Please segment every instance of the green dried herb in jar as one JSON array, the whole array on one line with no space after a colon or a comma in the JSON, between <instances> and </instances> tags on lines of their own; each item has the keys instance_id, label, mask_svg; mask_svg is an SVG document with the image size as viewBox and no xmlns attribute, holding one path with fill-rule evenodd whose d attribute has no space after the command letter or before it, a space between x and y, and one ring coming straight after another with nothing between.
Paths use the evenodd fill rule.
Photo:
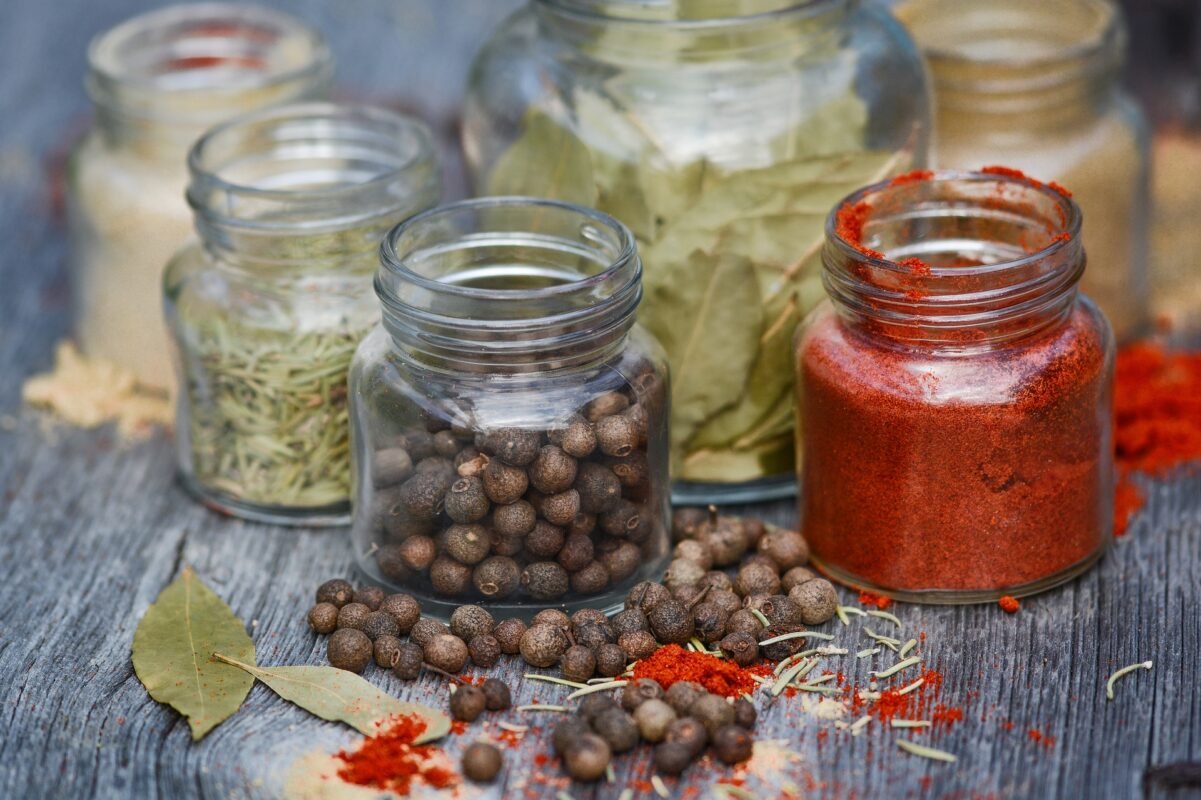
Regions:
<instances>
[{"instance_id":1,"label":"green dried herb in jar","mask_svg":"<svg viewBox=\"0 0 1201 800\"><path fill-rule=\"evenodd\" d=\"M168 322L175 340L178 372L179 462L184 484L206 504L237 516L279 523L342 524L349 518L350 462L346 377L356 346L380 317L370 289L380 239L390 226L438 202L439 178L429 133L419 121L374 108L315 104L292 106L248 116L214 129L193 147L189 160L192 179L188 193L201 241L184 248L169 265L164 280Z\"/></svg>"}]
</instances>

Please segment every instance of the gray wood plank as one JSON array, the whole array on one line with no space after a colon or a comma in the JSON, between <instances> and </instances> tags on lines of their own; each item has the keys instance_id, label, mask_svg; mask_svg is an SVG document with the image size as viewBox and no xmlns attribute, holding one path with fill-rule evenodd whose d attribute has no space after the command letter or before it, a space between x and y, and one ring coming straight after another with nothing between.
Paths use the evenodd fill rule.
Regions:
<instances>
[{"instance_id":1,"label":"gray wood plank","mask_svg":"<svg viewBox=\"0 0 1201 800\"><path fill-rule=\"evenodd\" d=\"M108 431L43 430L40 416L17 406L22 377L49 366L53 345L69 326L61 225L51 212L44 163L87 110L80 84L83 45L92 33L152 3L8 0L0 6L0 312L0 414L17 416L17 429L0 434L0 797L278 797L291 759L310 748L343 746L356 737L339 726L315 720L256 686L244 709L195 746L176 714L152 701L132 674L128 653L136 621L165 584L188 563L249 622L263 663L322 663L322 647L302 621L316 583L349 570L350 553L345 532L285 530L222 519L196 506L173 484L170 441L162 437L136 446L119 446ZM1069 587L1030 600L1011 618L992 606L968 608L897 607L909 630L925 632L927 661L944 674L943 702L965 705L966 720L930 741L960 755L957 765L932 764L897 752L894 733L873 723L860 738L823 729L794 699L774 703L762 717L760 737L785 739L801 760L784 770L808 797L1140 797L1147 767L1201 760L1201 476L1150 484L1150 506L1099 568ZM341 80L366 96L388 97L425 113L448 133L470 50L512 2L351 0L336 4L298 0L279 4L316 21L328 32L341 61ZM556 787L536 782L533 755L544 749L545 734L529 736L491 796L553 796ZM618 785L570 789L574 798L614 798L623 782L648 779L651 771L644 751L618 760ZM408 685L377 672L370 679L403 697L445 699L443 684L429 677ZM1113 703L1104 701L1103 680L1115 667L1152 657L1156 669L1127 678ZM558 698L558 689L520 680L521 666L506 662L499 671L513 682L517 702ZM704 795L723 770L695 767L684 782ZM846 647L861 648L858 619L850 627L827 626ZM1198 796L1200 788L1168 791L1152 785L1151 797ZM782 522L792 517L787 503L758 510ZM1031 727L1057 739L1051 748L1029 740ZM852 662L847 674L862 683L868 663ZM763 797L776 796L771 785L747 783ZM455 736L446 745L453 753L468 738Z\"/></svg>"}]
</instances>

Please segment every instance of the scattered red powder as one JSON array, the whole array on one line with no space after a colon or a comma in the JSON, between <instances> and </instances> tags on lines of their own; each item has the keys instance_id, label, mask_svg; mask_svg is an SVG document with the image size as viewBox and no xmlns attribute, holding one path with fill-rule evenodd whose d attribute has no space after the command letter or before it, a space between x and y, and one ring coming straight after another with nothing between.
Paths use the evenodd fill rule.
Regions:
<instances>
[{"instance_id":1,"label":"scattered red powder","mask_svg":"<svg viewBox=\"0 0 1201 800\"><path fill-rule=\"evenodd\" d=\"M1011 178L1019 180L1034 188L1041 188L1045 186L1065 197L1069 198L1073 195L1063 186L1053 181L1046 183L1033 178L1021 171L1013 168L1002 166L987 166L979 170L983 173Z\"/></svg>"},{"instance_id":2,"label":"scattered red powder","mask_svg":"<svg viewBox=\"0 0 1201 800\"><path fill-rule=\"evenodd\" d=\"M893 604L893 600L888 597L880 595L875 595L865 591L860 591L858 601L864 605L874 606L880 610L885 610Z\"/></svg>"},{"instance_id":3,"label":"scattered red powder","mask_svg":"<svg viewBox=\"0 0 1201 800\"><path fill-rule=\"evenodd\" d=\"M964 712L961 707L953 706L949 706L940 703L935 706L931 715L931 721L937 726L944 726L949 727L955 723L963 720L964 716Z\"/></svg>"},{"instance_id":4,"label":"scattered red powder","mask_svg":"<svg viewBox=\"0 0 1201 800\"><path fill-rule=\"evenodd\" d=\"M1028 731L1027 735L1030 740L1036 743L1041 744L1048 748L1053 748L1056 742L1055 737L1049 736L1040 732L1039 730L1033 728Z\"/></svg>"},{"instance_id":5,"label":"scattered red powder","mask_svg":"<svg viewBox=\"0 0 1201 800\"><path fill-rule=\"evenodd\" d=\"M379 733L366 739L353 751L340 751L334 756L344 763L338 770L338 777L349 783L386 790L405 797L415 783L427 785L436 789L452 787L458 782L458 777L438 748L431 745L417 745L413 743L428 727L418 715L400 715L381 725Z\"/></svg>"},{"instance_id":6,"label":"scattered red powder","mask_svg":"<svg viewBox=\"0 0 1201 800\"><path fill-rule=\"evenodd\" d=\"M890 180L889 186L896 186L914 183L919 183L931 180L935 174L932 170L915 170L898 176Z\"/></svg>"},{"instance_id":7,"label":"scattered red powder","mask_svg":"<svg viewBox=\"0 0 1201 800\"><path fill-rule=\"evenodd\" d=\"M680 681L693 681L705 687L709 692L727 697L734 697L755 691L758 685L752 677L753 673L731 662L706 654L687 650L676 644L670 644L660 648L651 656L636 663L633 674L634 679L649 678L655 680L665 689Z\"/></svg>"},{"instance_id":8,"label":"scattered red powder","mask_svg":"<svg viewBox=\"0 0 1201 800\"><path fill-rule=\"evenodd\" d=\"M451 722L451 732L457 735L461 735L466 732L468 726L466 722L459 720L455 720Z\"/></svg>"},{"instance_id":9,"label":"scattered red powder","mask_svg":"<svg viewBox=\"0 0 1201 800\"><path fill-rule=\"evenodd\" d=\"M1020 609L1020 602L1014 597L1006 594L999 599L998 604L1002 610L1009 614L1016 614Z\"/></svg>"},{"instance_id":10,"label":"scattered red powder","mask_svg":"<svg viewBox=\"0 0 1201 800\"><path fill-rule=\"evenodd\" d=\"M1115 495L1114 535L1119 537L1124 536L1128 529L1132 517L1145 504L1145 498L1140 488L1128 479L1124 477L1116 486Z\"/></svg>"}]
</instances>

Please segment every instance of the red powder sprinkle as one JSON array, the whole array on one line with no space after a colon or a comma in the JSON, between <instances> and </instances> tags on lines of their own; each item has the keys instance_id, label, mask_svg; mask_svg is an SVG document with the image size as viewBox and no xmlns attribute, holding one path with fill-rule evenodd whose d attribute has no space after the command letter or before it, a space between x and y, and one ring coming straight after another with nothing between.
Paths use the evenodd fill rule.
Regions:
<instances>
[{"instance_id":1,"label":"red powder sprinkle","mask_svg":"<svg viewBox=\"0 0 1201 800\"><path fill-rule=\"evenodd\" d=\"M893 600L888 597L880 595L875 595L865 591L860 591L858 601L864 605L874 606L880 610L885 610L893 604Z\"/></svg>"},{"instance_id":2,"label":"red powder sprinkle","mask_svg":"<svg viewBox=\"0 0 1201 800\"><path fill-rule=\"evenodd\" d=\"M759 686L754 680L751 672L738 666L732 662L706 654L687 650L676 644L670 644L660 648L651 656L636 663L633 674L634 679L648 678L656 681L665 689L680 681L692 681L700 684L711 693L729 697L737 697L742 694L752 692Z\"/></svg>"},{"instance_id":3,"label":"red powder sprinkle","mask_svg":"<svg viewBox=\"0 0 1201 800\"><path fill-rule=\"evenodd\" d=\"M1055 737L1049 736L1040 732L1039 730L1031 728L1027 733L1028 738L1035 743L1041 744L1048 748L1053 748L1056 742Z\"/></svg>"},{"instance_id":4,"label":"red powder sprinkle","mask_svg":"<svg viewBox=\"0 0 1201 800\"><path fill-rule=\"evenodd\" d=\"M461 735L467 731L467 722L459 720L455 720L451 722L451 731L456 735Z\"/></svg>"},{"instance_id":5,"label":"red powder sprinkle","mask_svg":"<svg viewBox=\"0 0 1201 800\"><path fill-rule=\"evenodd\" d=\"M1041 181L1033 178L1021 171L1013 168L993 165L981 169L982 173L1007 177L1019 180L1035 188L1047 187L1067 198L1072 197L1071 192L1061 185L1053 181L1045 184Z\"/></svg>"},{"instance_id":6,"label":"red powder sprinkle","mask_svg":"<svg viewBox=\"0 0 1201 800\"><path fill-rule=\"evenodd\" d=\"M1114 535L1120 537L1126 534L1132 517L1145 504L1145 498L1141 490L1127 478L1123 478L1118 482L1115 492L1115 504Z\"/></svg>"},{"instance_id":7,"label":"red powder sprinkle","mask_svg":"<svg viewBox=\"0 0 1201 800\"><path fill-rule=\"evenodd\" d=\"M414 783L424 784L439 790L453 786L459 781L456 773L445 765L448 761L437 756L442 752L432 745L417 745L413 743L427 728L426 722L416 715L400 715L380 726L379 734L365 739L354 751L339 751L334 757L344 762L337 775L348 783L390 791L403 796L408 794Z\"/></svg>"},{"instance_id":8,"label":"red powder sprinkle","mask_svg":"<svg viewBox=\"0 0 1201 800\"><path fill-rule=\"evenodd\" d=\"M962 707L952 706L948 706L940 703L935 706L931 715L931 721L936 725L949 727L955 723L962 721L964 717L964 713Z\"/></svg>"},{"instance_id":9,"label":"red powder sprinkle","mask_svg":"<svg viewBox=\"0 0 1201 800\"><path fill-rule=\"evenodd\" d=\"M919 183L931 180L935 174L932 170L915 170L895 177L889 183L890 186L896 186L915 183Z\"/></svg>"},{"instance_id":10,"label":"red powder sprinkle","mask_svg":"<svg viewBox=\"0 0 1201 800\"><path fill-rule=\"evenodd\" d=\"M1018 612L1020 608L1020 602L1012 596L1006 595L999 599L998 604L1002 610L1009 614L1014 614Z\"/></svg>"}]
</instances>

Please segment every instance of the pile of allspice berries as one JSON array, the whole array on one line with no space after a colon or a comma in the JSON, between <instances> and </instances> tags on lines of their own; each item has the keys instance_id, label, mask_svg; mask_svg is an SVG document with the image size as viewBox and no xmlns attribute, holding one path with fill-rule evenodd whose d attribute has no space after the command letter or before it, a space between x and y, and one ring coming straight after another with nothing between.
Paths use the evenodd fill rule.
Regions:
<instances>
[{"instance_id":1,"label":"pile of allspice berries","mask_svg":"<svg viewBox=\"0 0 1201 800\"><path fill-rule=\"evenodd\" d=\"M641 581L628 591L623 610L611 618L596 609L583 609L570 616L558 609L541 610L528 625L516 617L499 621L482 605L460 605L446 624L422 615L420 603L408 593L387 594L377 587L355 588L339 578L321 584L307 622L318 634L329 634L327 650L330 665L360 673L372 662L406 680L415 679L425 668L454 678L470 663L487 670L503 655L519 655L534 668L558 667L563 678L582 683L597 676L615 678L665 644L698 640L741 666L786 659L806 646L803 637L760 643L830 620L839 602L833 585L806 567L809 549L801 534L752 519L723 516L710 509L678 509L673 515L674 555L662 582ZM713 695L694 683L675 683L666 692L656 682L643 679L625 685L619 701L604 695L589 695L580 705L578 714L556 727L553 744L569 775L580 781L598 780L614 753L626 752L642 741L656 743L655 768L666 774L678 774L710 747L719 761L736 763L750 757L756 709L745 698L733 700ZM480 688L456 682L449 704L452 717L471 722L485 710L502 710L509 707L509 689L500 681L490 678ZM488 774L480 765L501 766L500 757L473 745L472 767L463 766L469 777Z\"/></svg>"}]
</instances>

